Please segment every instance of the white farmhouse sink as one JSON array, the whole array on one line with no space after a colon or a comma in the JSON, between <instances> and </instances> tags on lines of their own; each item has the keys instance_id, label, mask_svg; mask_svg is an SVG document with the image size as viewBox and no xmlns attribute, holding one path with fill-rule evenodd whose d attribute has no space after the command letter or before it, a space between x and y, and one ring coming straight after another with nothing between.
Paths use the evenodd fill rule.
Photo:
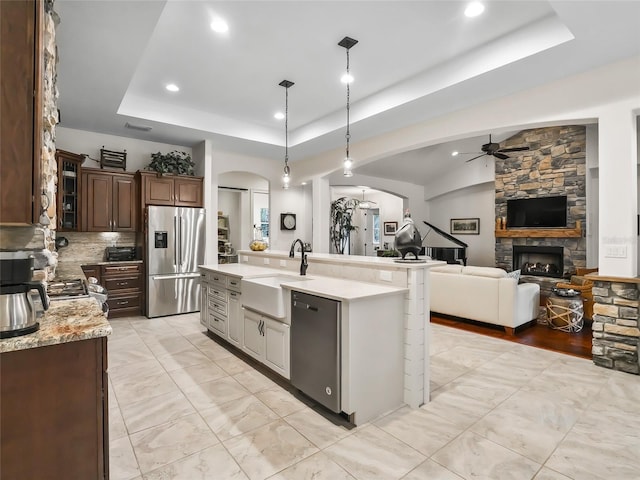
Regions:
<instances>
[{"instance_id":1,"label":"white farmhouse sink","mask_svg":"<svg viewBox=\"0 0 640 480\"><path fill-rule=\"evenodd\" d=\"M285 294L281 286L282 283L289 283L310 280L303 276L285 275L279 274L272 276L246 279L242 279L242 302L244 306L273 317L278 318L284 318L286 315Z\"/></svg>"}]
</instances>

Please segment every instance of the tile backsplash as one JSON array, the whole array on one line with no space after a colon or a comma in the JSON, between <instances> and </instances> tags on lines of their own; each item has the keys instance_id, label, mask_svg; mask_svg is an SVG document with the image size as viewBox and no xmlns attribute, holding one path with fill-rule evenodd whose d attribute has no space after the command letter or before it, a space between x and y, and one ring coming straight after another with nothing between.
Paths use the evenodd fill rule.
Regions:
<instances>
[{"instance_id":1,"label":"tile backsplash","mask_svg":"<svg viewBox=\"0 0 640 480\"><path fill-rule=\"evenodd\" d=\"M136 246L136 233L132 232L59 232L58 236L66 237L69 241L69 245L58 249L58 265L56 271L56 278L74 278L83 275L79 265L86 264L90 264L105 261L105 251L106 247L115 246Z\"/></svg>"}]
</instances>

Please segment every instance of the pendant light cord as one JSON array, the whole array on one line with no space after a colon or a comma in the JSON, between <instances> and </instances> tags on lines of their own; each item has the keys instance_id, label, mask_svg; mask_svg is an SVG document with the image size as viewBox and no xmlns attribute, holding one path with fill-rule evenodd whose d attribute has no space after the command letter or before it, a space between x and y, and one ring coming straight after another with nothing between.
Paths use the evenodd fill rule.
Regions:
<instances>
[{"instance_id":1,"label":"pendant light cord","mask_svg":"<svg viewBox=\"0 0 640 480\"><path fill-rule=\"evenodd\" d=\"M346 140L346 158L348 159L350 158L349 153L350 131L350 82L351 84L350 77L350 67L349 50L347 47L346 51L347 63L346 69L347 81L347 100L346 111L347 115L346 136L345 134Z\"/></svg>"},{"instance_id":2,"label":"pendant light cord","mask_svg":"<svg viewBox=\"0 0 640 480\"><path fill-rule=\"evenodd\" d=\"M288 88L285 88L285 143L285 170L287 166L288 168L288 158L289 160L288 151Z\"/></svg>"}]
</instances>

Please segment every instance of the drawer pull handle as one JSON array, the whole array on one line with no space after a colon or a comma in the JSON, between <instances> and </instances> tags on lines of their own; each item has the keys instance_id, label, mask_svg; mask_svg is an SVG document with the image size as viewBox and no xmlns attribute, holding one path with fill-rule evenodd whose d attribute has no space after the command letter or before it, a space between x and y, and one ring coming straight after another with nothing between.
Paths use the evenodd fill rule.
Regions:
<instances>
[{"instance_id":1,"label":"drawer pull handle","mask_svg":"<svg viewBox=\"0 0 640 480\"><path fill-rule=\"evenodd\" d=\"M129 301L120 301L122 302L117 302L117 305L128 305Z\"/></svg>"},{"instance_id":2,"label":"drawer pull handle","mask_svg":"<svg viewBox=\"0 0 640 480\"><path fill-rule=\"evenodd\" d=\"M118 281L117 286L125 286L129 283L127 282L119 282Z\"/></svg>"}]
</instances>

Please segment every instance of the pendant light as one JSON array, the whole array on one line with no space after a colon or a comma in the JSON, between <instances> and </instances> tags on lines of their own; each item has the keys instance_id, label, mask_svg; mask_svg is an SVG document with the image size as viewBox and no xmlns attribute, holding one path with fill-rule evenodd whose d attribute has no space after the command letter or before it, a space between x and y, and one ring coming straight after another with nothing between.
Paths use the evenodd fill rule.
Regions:
<instances>
[{"instance_id":1,"label":"pendant light","mask_svg":"<svg viewBox=\"0 0 640 480\"><path fill-rule=\"evenodd\" d=\"M362 193L362 199L363 200L358 203L358 208L363 210L367 210L373 208L374 208L377 203L371 200L365 200L365 191L363 188Z\"/></svg>"},{"instance_id":2,"label":"pendant light","mask_svg":"<svg viewBox=\"0 0 640 480\"><path fill-rule=\"evenodd\" d=\"M279 85L285 88L285 149L284 168L284 172L282 178L283 185L283 189L288 189L290 184L290 168L288 164L289 157L288 156L288 89L295 83L284 79Z\"/></svg>"},{"instance_id":3,"label":"pendant light","mask_svg":"<svg viewBox=\"0 0 640 480\"><path fill-rule=\"evenodd\" d=\"M345 139L346 137L346 155L343 162L343 174L345 177L349 177L353 176L352 168L353 166L353 162L350 156L349 146L350 140L350 84L353 80L350 74L349 49L358 43L358 41L349 37L345 37L337 44L346 49L346 73L341 80L346 84L347 98L346 111L347 115L346 132Z\"/></svg>"}]
</instances>

